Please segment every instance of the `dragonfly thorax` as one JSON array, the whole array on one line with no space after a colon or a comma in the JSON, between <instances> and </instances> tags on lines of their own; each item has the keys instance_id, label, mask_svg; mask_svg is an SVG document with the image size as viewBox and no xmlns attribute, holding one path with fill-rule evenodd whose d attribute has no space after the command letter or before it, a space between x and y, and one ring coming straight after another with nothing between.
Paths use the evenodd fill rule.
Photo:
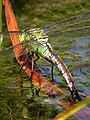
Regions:
<instances>
[{"instance_id":1,"label":"dragonfly thorax","mask_svg":"<svg viewBox=\"0 0 90 120\"><path fill-rule=\"evenodd\" d=\"M21 35L19 37L20 42L22 42L26 43L27 46L30 52L30 50L33 51L38 51L39 48L40 51L39 51L42 55L44 53L42 51L47 49L49 47L52 49L51 45L49 44L48 37L44 31L44 30L39 28L35 28L33 29L29 29L23 30Z\"/></svg>"},{"instance_id":2,"label":"dragonfly thorax","mask_svg":"<svg viewBox=\"0 0 90 120\"><path fill-rule=\"evenodd\" d=\"M19 36L20 40L20 42L33 40L34 41L38 42L42 44L49 42L48 41L48 37L44 31L42 30L44 29L37 28L33 28L35 29L31 29L23 30L21 35Z\"/></svg>"}]
</instances>

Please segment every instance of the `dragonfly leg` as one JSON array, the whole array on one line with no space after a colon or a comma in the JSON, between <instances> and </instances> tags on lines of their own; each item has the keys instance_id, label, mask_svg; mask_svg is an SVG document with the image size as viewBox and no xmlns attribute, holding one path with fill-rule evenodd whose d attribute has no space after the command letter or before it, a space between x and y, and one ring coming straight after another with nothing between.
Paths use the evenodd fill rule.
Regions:
<instances>
[{"instance_id":1,"label":"dragonfly leg","mask_svg":"<svg viewBox=\"0 0 90 120\"><path fill-rule=\"evenodd\" d=\"M34 88L33 83L32 85L32 80L34 69L34 65L37 63L35 62L41 58L39 56L36 52L35 54L37 57L34 61L34 52L31 52L31 55L29 52L29 59L31 60L29 60L32 65L31 71L30 82L31 86L32 96L36 95L39 96L39 93L40 89L38 89Z\"/></svg>"},{"instance_id":2,"label":"dragonfly leg","mask_svg":"<svg viewBox=\"0 0 90 120\"><path fill-rule=\"evenodd\" d=\"M17 62L22 66L24 66L28 58L28 52L25 51L25 48L23 48L23 50L21 52L19 57L18 58L19 61Z\"/></svg>"},{"instance_id":3,"label":"dragonfly leg","mask_svg":"<svg viewBox=\"0 0 90 120\"><path fill-rule=\"evenodd\" d=\"M52 79L52 83L54 81L54 77L53 73L54 65L55 64L51 63L52 64L51 73Z\"/></svg>"},{"instance_id":4,"label":"dragonfly leg","mask_svg":"<svg viewBox=\"0 0 90 120\"><path fill-rule=\"evenodd\" d=\"M38 61L40 58L38 54L36 52L35 54L37 58L34 60L35 65L37 60Z\"/></svg>"}]
</instances>

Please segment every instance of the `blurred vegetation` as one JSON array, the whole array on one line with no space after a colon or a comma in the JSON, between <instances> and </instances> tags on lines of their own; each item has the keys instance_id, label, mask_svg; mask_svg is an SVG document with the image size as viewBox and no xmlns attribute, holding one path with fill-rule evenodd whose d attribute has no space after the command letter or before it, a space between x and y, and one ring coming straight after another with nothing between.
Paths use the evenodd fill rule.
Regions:
<instances>
[{"instance_id":1,"label":"blurred vegetation","mask_svg":"<svg viewBox=\"0 0 90 120\"><path fill-rule=\"evenodd\" d=\"M15 0L11 0L11 1L13 8L14 11L18 22L20 26L20 30L23 27L25 28L28 27L41 26L47 24L45 23L50 23L58 21L67 17L69 17L86 11L90 10L90 0L77 0L79 1L75 0L44 0L46 1L42 0L26 0L20 1L22 0L17 0L17 3ZM22 25L23 23L23 26Z\"/></svg>"}]
</instances>

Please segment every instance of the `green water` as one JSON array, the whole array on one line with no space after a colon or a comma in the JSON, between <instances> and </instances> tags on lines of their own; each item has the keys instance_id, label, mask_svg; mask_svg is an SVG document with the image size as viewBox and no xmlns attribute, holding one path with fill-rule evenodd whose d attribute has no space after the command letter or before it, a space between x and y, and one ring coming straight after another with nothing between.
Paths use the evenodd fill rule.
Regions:
<instances>
[{"instance_id":1,"label":"green water","mask_svg":"<svg viewBox=\"0 0 90 120\"><path fill-rule=\"evenodd\" d=\"M32 99L29 80L23 71L21 74L22 77L20 80L20 75L18 75L20 68L17 63L15 59L12 56L12 55L11 51L6 53L2 53L0 60L0 113L0 119L3 120L22 120L27 119L34 120L51 120L61 109L54 103L48 98L49 97L41 92L40 93L40 97L36 96ZM77 3L76 0L69 1L65 0L45 0L45 2L42 0L23 1L17 0L17 2L12 0L12 4L20 30L21 30L28 27L28 28L37 27L35 26L42 27L42 28L47 25L50 25L51 23L55 23L65 18L69 18L71 16L88 11L90 8L90 2L89 0L85 0L82 2L79 0ZM90 77L90 34L86 35L88 36L83 37L83 33L81 34L79 38L70 39L63 41L63 39L60 39L56 37L51 39L50 40L51 43L55 52L59 54L59 55L62 59L67 65L74 79L76 85L79 91L88 95L90 95L90 81L89 83ZM51 79L51 64L41 58L38 62L37 60L37 66L42 75L43 75L47 78ZM67 87L59 74L58 70L54 68L54 80L57 85L67 90ZM7 47L11 46L10 40L6 38L4 41L3 45ZM5 18L4 14L3 17L3 31L6 31ZM23 80L24 87L22 88L19 83L21 79ZM21 95L22 93L23 91L23 95Z\"/></svg>"}]
</instances>

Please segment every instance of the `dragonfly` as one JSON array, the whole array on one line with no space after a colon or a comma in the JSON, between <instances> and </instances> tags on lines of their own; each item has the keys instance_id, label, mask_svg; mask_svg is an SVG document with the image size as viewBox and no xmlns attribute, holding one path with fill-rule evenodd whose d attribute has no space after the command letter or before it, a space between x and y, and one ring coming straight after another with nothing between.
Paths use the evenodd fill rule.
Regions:
<instances>
[{"instance_id":1,"label":"dragonfly","mask_svg":"<svg viewBox=\"0 0 90 120\"><path fill-rule=\"evenodd\" d=\"M3 40L7 35L8 34L17 35L18 33L19 37L19 42L21 43L16 45L8 48L1 48L0 55L1 56L3 55L3 51L10 51L11 48L15 49L14 48L21 44L26 48L32 57L34 57L34 53L38 58L37 58L38 60L40 56L44 59L48 61L52 64L52 80L53 78L53 66L55 66L62 75L65 80L68 87L70 91L72 99L76 102L81 101L81 98L76 87L74 83L73 78L69 70L66 65L59 56L59 55L55 53L53 48L51 44L54 46L56 41L59 41L56 43L61 44L60 43L61 38L64 42L64 44L65 44L67 40L71 39L72 40L76 38L88 36L90 35L90 10L89 12L83 13L72 17L67 19L61 20L61 21L54 24L48 25L47 25L43 28L38 28L26 29L20 32L21 31L9 31L9 33L1 33L0 46L3 47ZM20 54L22 55L22 54L26 54L24 52ZM55 45L58 46L57 44ZM62 44L61 45L62 47ZM32 70L33 72L33 69Z\"/></svg>"}]
</instances>

